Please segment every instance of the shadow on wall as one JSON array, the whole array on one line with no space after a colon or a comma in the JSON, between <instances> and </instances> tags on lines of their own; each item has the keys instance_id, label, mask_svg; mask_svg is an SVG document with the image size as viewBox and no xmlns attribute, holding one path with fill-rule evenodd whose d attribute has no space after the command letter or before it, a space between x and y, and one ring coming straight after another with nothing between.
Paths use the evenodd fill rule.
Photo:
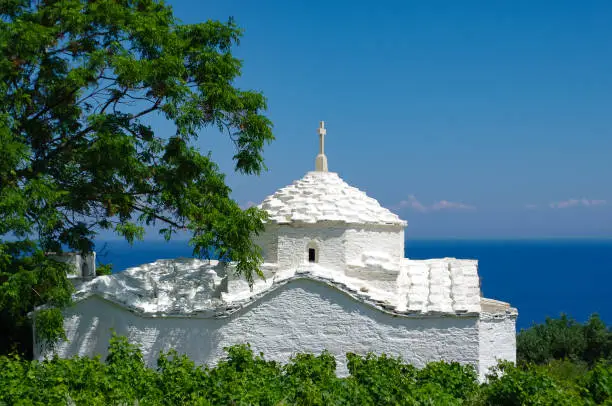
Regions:
<instances>
[{"instance_id":1,"label":"shadow on wall","mask_svg":"<svg viewBox=\"0 0 612 406\"><path fill-rule=\"evenodd\" d=\"M345 353L350 352L365 354L369 351L397 356L417 366L424 366L427 362L444 359L453 360L478 366L478 317L431 317L412 318L389 314L362 302L324 283L304 279L293 281L280 287L227 317L222 318L198 315L175 317L142 317L120 306L95 296L86 299L66 311L66 330L69 342L60 344L57 349L59 355L65 357L76 355L106 355L112 329L140 346L147 364L154 367L159 353L174 348L180 353L186 353L195 363L212 365L225 356L224 347L249 342L255 352L263 352L267 358L285 362L298 352L321 353L325 348L338 357L338 374L347 375Z\"/></svg>"}]
</instances>

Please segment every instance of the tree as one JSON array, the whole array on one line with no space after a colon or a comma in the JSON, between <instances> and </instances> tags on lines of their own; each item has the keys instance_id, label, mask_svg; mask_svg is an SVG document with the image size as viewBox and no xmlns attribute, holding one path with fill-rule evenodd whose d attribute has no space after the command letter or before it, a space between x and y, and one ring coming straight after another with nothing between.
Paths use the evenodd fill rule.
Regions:
<instances>
[{"instance_id":1,"label":"tree","mask_svg":"<svg viewBox=\"0 0 612 406\"><path fill-rule=\"evenodd\" d=\"M567 359L574 362L584 363L591 366L603 359L612 359L612 331L601 319L598 314L594 313L589 318L587 322L583 324L564 314L559 319L547 318L544 323L534 325L527 329L520 331L517 335L517 358L519 363L527 363L546 364L554 360L562 360Z\"/></svg>"},{"instance_id":2,"label":"tree","mask_svg":"<svg viewBox=\"0 0 612 406\"><path fill-rule=\"evenodd\" d=\"M144 237L144 225L160 224L163 236L168 240L179 230L189 230L195 256L215 255L223 261L236 261L236 271L252 282L263 257L251 240L251 236L263 230L264 213L255 207L243 211L230 197L231 191L210 154L202 154L193 144L203 128L212 126L227 134L235 147L235 171L257 175L265 168L262 156L264 145L273 139L271 122L261 113L267 108L264 96L257 92L240 90L233 85L241 70L241 62L230 53L242 34L231 18L226 24L216 21L185 25L177 20L169 7L157 0L4 0L0 2L0 240L0 320L11 342L27 350L29 321L25 315L36 306L47 304L49 309L37 316L37 332L52 340L62 335L60 308L70 303L71 285L66 278L66 268L42 254L67 248L84 252L92 250L97 232L111 229L131 242ZM171 134L157 134L150 124L153 115L170 121L176 130Z\"/></svg>"}]
</instances>

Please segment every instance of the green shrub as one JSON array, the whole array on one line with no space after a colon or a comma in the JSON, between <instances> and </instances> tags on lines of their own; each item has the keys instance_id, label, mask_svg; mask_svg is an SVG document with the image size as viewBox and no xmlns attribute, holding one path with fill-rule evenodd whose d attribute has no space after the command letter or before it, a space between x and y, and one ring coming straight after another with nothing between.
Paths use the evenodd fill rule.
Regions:
<instances>
[{"instance_id":1,"label":"green shrub","mask_svg":"<svg viewBox=\"0 0 612 406\"><path fill-rule=\"evenodd\" d=\"M328 351L320 354L297 354L285 365L266 360L262 354L255 355L248 344L226 348L227 356L214 367L197 366L186 356L172 350L159 355L156 369L146 367L140 348L113 334L106 359L81 357L67 359L53 358L43 362L29 361L16 355L0 356L0 405L67 405L354 405L461 405L482 406L545 405L612 405L612 363L604 358L608 337L594 318L582 329L586 344L580 350L583 357L598 358L593 364L583 360L576 360L566 343L580 341L573 336L576 324L566 321L550 322L542 329L544 333L528 337L555 344L540 352L530 352L531 356L554 357L547 362L539 364L523 362L516 366L506 362L500 363L484 384L479 384L473 367L457 363L433 362L420 369L405 363L399 358L370 354L365 355L347 354L349 376L341 378L336 375L336 359ZM553 358L561 354L567 358L559 360Z\"/></svg>"},{"instance_id":2,"label":"green shrub","mask_svg":"<svg viewBox=\"0 0 612 406\"><path fill-rule=\"evenodd\" d=\"M450 363L441 361L430 363L424 368L417 372L417 382L419 386L430 385L436 386L440 392L444 392L452 396L457 399L466 399L472 396L478 388L477 374L474 368L470 365L462 365L456 362Z\"/></svg>"},{"instance_id":3,"label":"green shrub","mask_svg":"<svg viewBox=\"0 0 612 406\"><path fill-rule=\"evenodd\" d=\"M416 369L411 365L403 363L400 358L395 358L384 355L378 356L371 354L364 356L349 353L347 356L348 362L347 366L352 378L360 387L364 388L369 400L374 404L397 404L406 399L411 398L411 393L416 389Z\"/></svg>"},{"instance_id":4,"label":"green shrub","mask_svg":"<svg viewBox=\"0 0 612 406\"><path fill-rule=\"evenodd\" d=\"M522 368L517 367L508 362L501 362L488 378L488 383L482 386L484 404L497 406L558 405L581 405L585 402L571 391L567 390L548 374L534 366Z\"/></svg>"},{"instance_id":5,"label":"green shrub","mask_svg":"<svg viewBox=\"0 0 612 406\"><path fill-rule=\"evenodd\" d=\"M110 275L112 274L113 264L106 264L98 263L96 267L96 276L106 275Z\"/></svg>"},{"instance_id":6,"label":"green shrub","mask_svg":"<svg viewBox=\"0 0 612 406\"><path fill-rule=\"evenodd\" d=\"M585 375L583 380L582 380L584 395L594 403L597 404L612 404L612 362L601 360Z\"/></svg>"},{"instance_id":7,"label":"green shrub","mask_svg":"<svg viewBox=\"0 0 612 406\"><path fill-rule=\"evenodd\" d=\"M554 359L569 359L577 362L582 361L592 365L602 358L609 359L612 355L612 332L602 321L597 314L593 314L585 324L580 324L563 313L559 319L546 318L545 323L536 325L520 332L517 336L517 359L519 363L530 363L545 364Z\"/></svg>"},{"instance_id":8,"label":"green shrub","mask_svg":"<svg viewBox=\"0 0 612 406\"><path fill-rule=\"evenodd\" d=\"M266 361L261 354L255 357L249 345L239 345L225 349L228 353L227 359L222 361L214 368L209 368L205 370L209 381L203 396L213 404L276 404L283 399L282 384L282 371L280 365L273 361Z\"/></svg>"}]
</instances>

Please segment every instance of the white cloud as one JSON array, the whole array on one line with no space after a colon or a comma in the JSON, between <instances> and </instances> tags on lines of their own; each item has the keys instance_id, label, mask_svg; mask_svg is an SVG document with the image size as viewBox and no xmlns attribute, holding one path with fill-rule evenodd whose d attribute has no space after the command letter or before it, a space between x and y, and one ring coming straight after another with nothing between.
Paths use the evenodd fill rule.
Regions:
<instances>
[{"instance_id":1,"label":"white cloud","mask_svg":"<svg viewBox=\"0 0 612 406\"><path fill-rule=\"evenodd\" d=\"M427 212L445 210L475 210L474 206L462 203L443 200L436 202L429 206L425 205L418 200L414 195L409 195L407 199L399 202L395 207L397 209L403 209L408 208L416 211L423 212Z\"/></svg>"},{"instance_id":2,"label":"white cloud","mask_svg":"<svg viewBox=\"0 0 612 406\"><path fill-rule=\"evenodd\" d=\"M585 207L600 206L608 204L606 200L596 199L587 199L583 198L581 199L569 199L564 201L554 202L549 204L549 207L555 209L562 209L574 207Z\"/></svg>"},{"instance_id":3,"label":"white cloud","mask_svg":"<svg viewBox=\"0 0 612 406\"><path fill-rule=\"evenodd\" d=\"M452 202L444 200L440 200L442 201L437 202L432 205L432 210L456 209L463 210L473 210L476 208L473 206L457 202Z\"/></svg>"},{"instance_id":4,"label":"white cloud","mask_svg":"<svg viewBox=\"0 0 612 406\"><path fill-rule=\"evenodd\" d=\"M428 208L418 201L414 195L409 195L407 199L408 200L403 200L398 203L396 207L397 209L409 208L417 211L424 212L428 211Z\"/></svg>"}]
</instances>

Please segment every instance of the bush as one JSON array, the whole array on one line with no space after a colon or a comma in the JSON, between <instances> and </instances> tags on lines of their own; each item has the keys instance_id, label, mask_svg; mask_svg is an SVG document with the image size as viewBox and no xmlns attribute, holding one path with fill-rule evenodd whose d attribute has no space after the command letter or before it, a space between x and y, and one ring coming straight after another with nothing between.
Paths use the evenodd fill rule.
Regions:
<instances>
[{"instance_id":1,"label":"bush","mask_svg":"<svg viewBox=\"0 0 612 406\"><path fill-rule=\"evenodd\" d=\"M456 362L448 363L441 361L430 363L424 368L417 372L417 382L420 386L431 385L437 387L439 391L447 393L458 399L466 399L473 395L478 388L477 374L474 368L469 365L462 365Z\"/></svg>"},{"instance_id":2,"label":"bush","mask_svg":"<svg viewBox=\"0 0 612 406\"><path fill-rule=\"evenodd\" d=\"M160 353L156 369L145 367L141 350L122 337L112 336L107 359L80 357L66 359L54 358L43 362L29 361L17 355L0 356L0 405L24 404L37 405L73 404L78 405L252 405L465 405L481 406L544 405L612 405L612 363L609 359L610 330L595 315L583 326L566 317L553 320L519 333L519 366L506 362L500 363L484 384L478 384L476 372L472 367L455 363L433 362L420 369L389 356L347 354L349 377L336 377L336 361L332 353L298 354L286 365L266 360L262 354L256 355L248 344L226 348L227 356L214 367L197 366L189 358L174 351Z\"/></svg>"},{"instance_id":3,"label":"bush","mask_svg":"<svg viewBox=\"0 0 612 406\"><path fill-rule=\"evenodd\" d=\"M583 386L584 395L596 404L612 404L612 402L606 403L608 401L612 401L612 363L601 359L594 367L592 370L587 373L582 382Z\"/></svg>"},{"instance_id":4,"label":"bush","mask_svg":"<svg viewBox=\"0 0 612 406\"><path fill-rule=\"evenodd\" d=\"M347 366L351 375L351 379L358 386L362 388L367 395L367 399L374 404L390 404L397 403L406 398L410 398L416 383L416 369L411 365L403 363L400 358L387 357L386 355L378 356L371 354L364 356L349 353L347 356L348 362Z\"/></svg>"},{"instance_id":5,"label":"bush","mask_svg":"<svg viewBox=\"0 0 612 406\"><path fill-rule=\"evenodd\" d=\"M229 404L290 405L378 405L382 404L413 405L579 405L611 404L612 365L602 360L586 373L586 364L576 367L568 361L543 365L528 364L518 367L502 362L486 384L478 384L474 368L456 363L434 362L421 369L405 364L401 359L385 356L348 354L350 376L341 379L335 375L336 362L332 354L298 354L286 365L264 359L262 354L255 355L247 344L227 348L227 357L214 367L197 366L185 356L173 351L160 354L156 369L146 367L139 349L124 338L114 336L111 340L108 356L104 362L99 358L76 357L69 359L54 358L43 362L24 360L18 356L0 357L0 404L52 405L57 404L96 405L121 404L162 405L224 405Z\"/></svg>"},{"instance_id":6,"label":"bush","mask_svg":"<svg viewBox=\"0 0 612 406\"><path fill-rule=\"evenodd\" d=\"M511 406L544 405L578 405L585 403L572 392L567 390L552 377L534 366L527 368L518 368L508 362L503 362L498 365L490 376L488 384L483 385L483 397L487 405Z\"/></svg>"},{"instance_id":7,"label":"bush","mask_svg":"<svg viewBox=\"0 0 612 406\"><path fill-rule=\"evenodd\" d=\"M585 362L590 365L594 364L600 359L609 359L612 355L612 332L600 318L597 314L593 314L585 324L580 324L563 313L559 319L546 318L545 323L532 326L526 330L522 330L517 336L517 359L519 363L528 363L545 364L555 359L569 359L576 362Z\"/></svg>"}]
</instances>

